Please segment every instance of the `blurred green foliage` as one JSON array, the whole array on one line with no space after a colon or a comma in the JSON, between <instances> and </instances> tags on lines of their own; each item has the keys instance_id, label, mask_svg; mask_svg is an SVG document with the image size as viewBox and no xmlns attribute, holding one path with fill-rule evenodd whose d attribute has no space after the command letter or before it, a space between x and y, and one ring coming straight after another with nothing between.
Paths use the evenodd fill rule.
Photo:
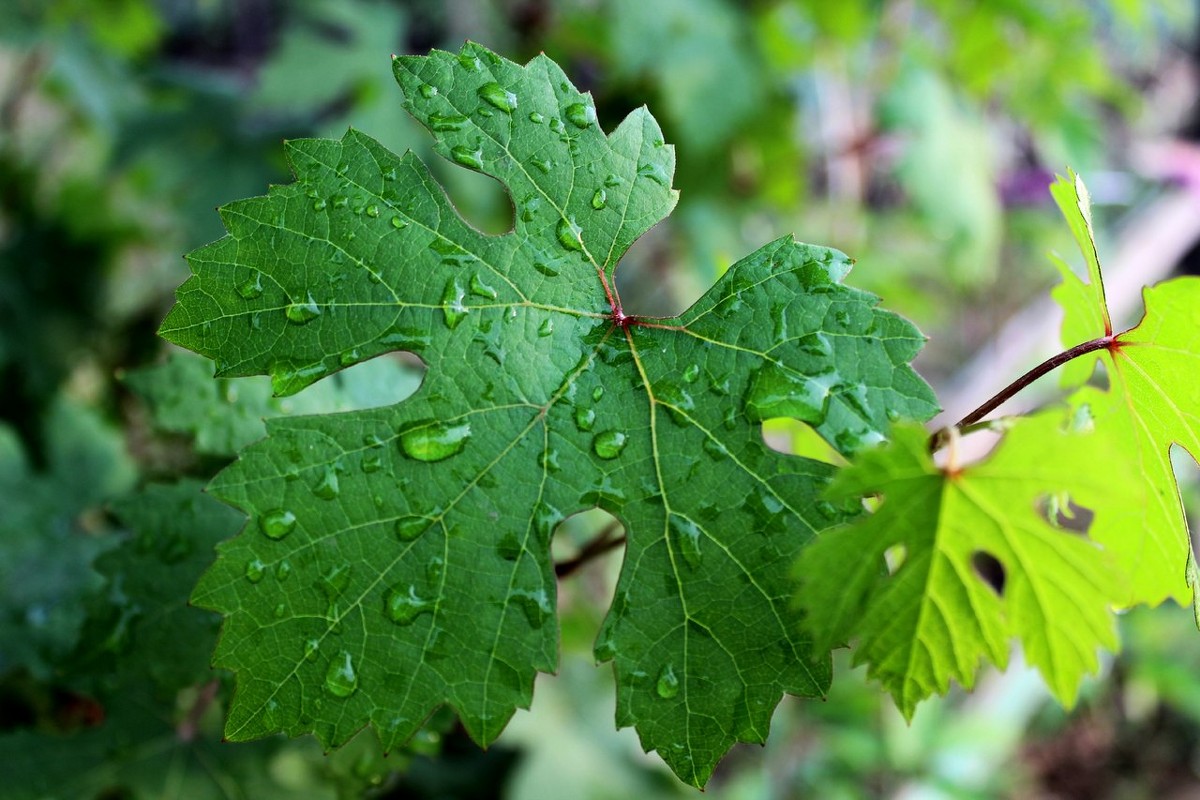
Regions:
<instances>
[{"instance_id":1,"label":"blurred green foliage","mask_svg":"<svg viewBox=\"0 0 1200 800\"><path fill-rule=\"evenodd\" d=\"M214 543L237 527L237 518L196 489L259 431L259 416L359 407L397 399L419 380L419 365L383 360L279 402L253 379L213 382L203 362L169 359L154 332L186 270L179 254L222 234L213 206L286 180L280 139L362 129L395 150L428 148L390 86L388 55L456 47L469 37L520 61L544 50L595 96L599 118L608 129L633 107L649 104L678 148L679 212L635 246L621 277L636 314L680 310L736 258L782 233L841 248L860 261L849 282L879 294L933 337L924 372L935 385L986 341L998 322L1055 281L1044 251L1069 249L1044 187L1068 162L1082 173L1130 170L1129 141L1180 125L1173 76L1186 67L1196 8L1186 0L957 3L952 0L754 0L413 0L408 1L12 0L0 4L0 393L0 768L10 797L675 797L688 795L627 731L614 731L612 678L587 656L620 563L611 555L562 582L562 674L541 680L534 704L487 754L474 750L448 716L435 718L406 752L384 757L369 734L326 759L309 739L221 745L220 718L232 684L199 662L214 636L213 617L183 604ZM857 674L842 668L827 703L784 703L766 748L735 750L708 790L716 798L926 796L1158 797L1190 781L1200 742L1200 644L1185 615L1140 610L1125 618L1126 651L1071 716L1046 703L1042 687L1026 670L985 678L980 693L925 705L909 728ZM513 212L498 184L422 153L467 219L486 231L505 231ZM609 520L600 514L569 519L554 541L557 556L568 560ZM1155 187L1134 175L1132 190L1109 201L1152 195Z\"/></svg>"}]
</instances>

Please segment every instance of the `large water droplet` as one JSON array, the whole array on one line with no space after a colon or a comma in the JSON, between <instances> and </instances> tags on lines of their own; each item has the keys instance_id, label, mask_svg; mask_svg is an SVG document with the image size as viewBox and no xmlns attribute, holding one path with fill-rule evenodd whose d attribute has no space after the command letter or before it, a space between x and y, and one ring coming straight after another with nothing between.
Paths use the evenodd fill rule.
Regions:
<instances>
[{"instance_id":1,"label":"large water droplet","mask_svg":"<svg viewBox=\"0 0 1200 800\"><path fill-rule=\"evenodd\" d=\"M701 544L702 532L699 526L693 521L681 515L672 513L668 519L668 527L673 546L682 556L686 564L693 569L699 568L702 559Z\"/></svg>"},{"instance_id":2,"label":"large water droplet","mask_svg":"<svg viewBox=\"0 0 1200 800\"><path fill-rule=\"evenodd\" d=\"M577 102L568 105L565 110L565 115L569 121L579 128L583 129L588 127L596 121L596 113L594 108L589 104L581 102Z\"/></svg>"},{"instance_id":3,"label":"large water droplet","mask_svg":"<svg viewBox=\"0 0 1200 800\"><path fill-rule=\"evenodd\" d=\"M457 276L447 281L442 300L443 306L444 322L448 328L453 329L457 327L467 315L468 311L467 307L463 305L463 301L466 296L466 292Z\"/></svg>"},{"instance_id":4,"label":"large water droplet","mask_svg":"<svg viewBox=\"0 0 1200 800\"><path fill-rule=\"evenodd\" d=\"M452 148L451 153L453 160L462 165L477 170L481 170L483 165L482 160L482 147L471 148L464 145L459 145Z\"/></svg>"},{"instance_id":5,"label":"large water droplet","mask_svg":"<svg viewBox=\"0 0 1200 800\"><path fill-rule=\"evenodd\" d=\"M592 431L596 417L595 410L589 407L580 406L575 409L575 421L577 426L580 431Z\"/></svg>"},{"instance_id":6,"label":"large water droplet","mask_svg":"<svg viewBox=\"0 0 1200 800\"><path fill-rule=\"evenodd\" d=\"M575 222L573 218L561 218L558 223L556 231L557 237L564 248L575 251L581 251L583 247L581 238L582 230Z\"/></svg>"},{"instance_id":7,"label":"large water droplet","mask_svg":"<svg viewBox=\"0 0 1200 800\"><path fill-rule=\"evenodd\" d=\"M627 437L625 433L620 431L605 431L596 435L593 440L593 449L597 456L604 459L614 459L618 457L626 445Z\"/></svg>"},{"instance_id":8,"label":"large water droplet","mask_svg":"<svg viewBox=\"0 0 1200 800\"><path fill-rule=\"evenodd\" d=\"M529 590L512 590L511 596L513 601L520 607L531 627L539 630L554 611L549 597L545 589Z\"/></svg>"},{"instance_id":9,"label":"large water droplet","mask_svg":"<svg viewBox=\"0 0 1200 800\"><path fill-rule=\"evenodd\" d=\"M265 565L261 560L256 558L247 562L245 570L245 577L252 583L258 583L264 577L266 569Z\"/></svg>"},{"instance_id":10,"label":"large water droplet","mask_svg":"<svg viewBox=\"0 0 1200 800\"><path fill-rule=\"evenodd\" d=\"M656 684L656 692L662 699L672 699L678 695L680 687L680 682L673 669L672 665L668 664L660 671Z\"/></svg>"},{"instance_id":11,"label":"large water droplet","mask_svg":"<svg viewBox=\"0 0 1200 800\"><path fill-rule=\"evenodd\" d=\"M322 499L327 500L331 500L339 496L340 490L338 476L338 472L333 465L326 465L325 469L317 483L312 488L313 494Z\"/></svg>"},{"instance_id":12,"label":"large water droplet","mask_svg":"<svg viewBox=\"0 0 1200 800\"><path fill-rule=\"evenodd\" d=\"M487 82L476 91L479 97L496 108L507 113L511 113L517 108L518 100L516 94L505 89L495 82Z\"/></svg>"},{"instance_id":13,"label":"large water droplet","mask_svg":"<svg viewBox=\"0 0 1200 800\"><path fill-rule=\"evenodd\" d=\"M409 542L416 539L431 527L434 521L431 517L422 515L406 515L397 519L394 525L394 533L401 542Z\"/></svg>"},{"instance_id":14,"label":"large water droplet","mask_svg":"<svg viewBox=\"0 0 1200 800\"><path fill-rule=\"evenodd\" d=\"M430 128L434 131L446 132L459 130L467 124L468 120L466 116L458 114L431 114L428 119Z\"/></svg>"},{"instance_id":15,"label":"large water droplet","mask_svg":"<svg viewBox=\"0 0 1200 800\"><path fill-rule=\"evenodd\" d=\"M248 300L255 299L263 294L262 277L261 273L256 273L254 278L243 283L239 288L239 293L243 298Z\"/></svg>"},{"instance_id":16,"label":"large water droplet","mask_svg":"<svg viewBox=\"0 0 1200 800\"><path fill-rule=\"evenodd\" d=\"M423 613L432 613L435 607L435 603L418 595L415 586L409 585L406 589L399 586L391 588L385 597L385 612L391 621L400 625L408 625L414 622Z\"/></svg>"},{"instance_id":17,"label":"large water droplet","mask_svg":"<svg viewBox=\"0 0 1200 800\"><path fill-rule=\"evenodd\" d=\"M486 283L480 278L478 274L472 274L470 281L470 288L471 294L488 299L495 300L498 295L496 289Z\"/></svg>"},{"instance_id":18,"label":"large water droplet","mask_svg":"<svg viewBox=\"0 0 1200 800\"><path fill-rule=\"evenodd\" d=\"M358 677L355 671L350 653L346 651L342 651L332 659L327 670L325 684L327 691L334 696L340 698L346 698L353 694L358 686Z\"/></svg>"},{"instance_id":19,"label":"large water droplet","mask_svg":"<svg viewBox=\"0 0 1200 800\"><path fill-rule=\"evenodd\" d=\"M310 292L304 302L294 302L289 304L285 312L287 319L292 322L298 324L304 324L309 322L322 314L320 307L315 300Z\"/></svg>"},{"instance_id":20,"label":"large water droplet","mask_svg":"<svg viewBox=\"0 0 1200 800\"><path fill-rule=\"evenodd\" d=\"M453 456L464 449L471 434L470 424L465 422L455 423L447 423L429 422L402 432L399 437L401 448L406 455L417 460L427 462L437 462Z\"/></svg>"},{"instance_id":21,"label":"large water droplet","mask_svg":"<svg viewBox=\"0 0 1200 800\"><path fill-rule=\"evenodd\" d=\"M831 387L835 381L831 373L814 378L806 377L772 362L757 372L752 379L745 401L746 416L754 422L777 417L791 417L816 426L825 420Z\"/></svg>"},{"instance_id":22,"label":"large water droplet","mask_svg":"<svg viewBox=\"0 0 1200 800\"><path fill-rule=\"evenodd\" d=\"M281 539L288 535L296 527L297 517L290 511L281 509L268 512L260 517L258 523L261 531L271 539Z\"/></svg>"}]
</instances>

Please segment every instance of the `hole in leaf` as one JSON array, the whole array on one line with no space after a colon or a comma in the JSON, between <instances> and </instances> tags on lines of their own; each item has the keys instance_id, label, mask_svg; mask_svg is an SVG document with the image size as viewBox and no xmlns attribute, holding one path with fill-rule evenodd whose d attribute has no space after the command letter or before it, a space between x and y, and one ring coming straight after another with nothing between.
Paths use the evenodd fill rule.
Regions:
<instances>
[{"instance_id":1,"label":"hole in leaf","mask_svg":"<svg viewBox=\"0 0 1200 800\"><path fill-rule=\"evenodd\" d=\"M885 551L884 557L887 568L890 575L895 575L904 564L908 555L906 546L902 544L898 544L890 547Z\"/></svg>"},{"instance_id":2,"label":"hole in leaf","mask_svg":"<svg viewBox=\"0 0 1200 800\"><path fill-rule=\"evenodd\" d=\"M669 248L671 239L666 225L657 225L634 242L621 258L614 276L624 312L629 315L656 317L677 315L701 295L706 287L691 286L696 280L685 270L676 269L675 260Z\"/></svg>"},{"instance_id":3,"label":"hole in leaf","mask_svg":"<svg viewBox=\"0 0 1200 800\"><path fill-rule=\"evenodd\" d=\"M556 529L556 534L552 539L551 553L557 574L560 578L572 576L585 570L590 584L597 576L601 584L607 584L607 576L616 576L607 566L612 562L610 553L624 549L625 529L618 519L605 510L594 508L568 516ZM612 586L604 586L601 594L608 595L612 590ZM599 565L606 565L605 569L595 569ZM601 599L589 596L588 601Z\"/></svg>"},{"instance_id":4,"label":"hole in leaf","mask_svg":"<svg viewBox=\"0 0 1200 800\"><path fill-rule=\"evenodd\" d=\"M977 575L991 588L999 595L1003 596L1006 577L1003 565L994 555L985 551L979 550L973 553L971 560L972 566Z\"/></svg>"},{"instance_id":5,"label":"hole in leaf","mask_svg":"<svg viewBox=\"0 0 1200 800\"><path fill-rule=\"evenodd\" d=\"M842 467L849 462L810 426L795 419L782 417L765 420L762 424L763 441L769 449L786 454L799 456Z\"/></svg>"},{"instance_id":6,"label":"hole in leaf","mask_svg":"<svg viewBox=\"0 0 1200 800\"><path fill-rule=\"evenodd\" d=\"M1037 513L1051 525L1062 530L1083 535L1087 535L1095 515L1092 510L1077 504L1065 493L1041 496L1037 502Z\"/></svg>"},{"instance_id":7,"label":"hole in leaf","mask_svg":"<svg viewBox=\"0 0 1200 800\"><path fill-rule=\"evenodd\" d=\"M437 159L440 163L431 166L437 179L444 189L451 203L463 220L477 230L490 235L502 235L514 230L514 206L508 192L500 182L490 176Z\"/></svg>"}]
</instances>

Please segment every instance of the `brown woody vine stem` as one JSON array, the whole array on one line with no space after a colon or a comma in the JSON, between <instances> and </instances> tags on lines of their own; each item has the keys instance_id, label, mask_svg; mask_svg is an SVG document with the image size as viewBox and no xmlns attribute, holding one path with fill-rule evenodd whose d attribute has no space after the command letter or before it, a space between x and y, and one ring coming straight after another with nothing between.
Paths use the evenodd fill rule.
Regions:
<instances>
[{"instance_id":1,"label":"brown woody vine stem","mask_svg":"<svg viewBox=\"0 0 1200 800\"><path fill-rule=\"evenodd\" d=\"M625 535L613 536L622 528L619 522L613 521L602 529L600 533L586 544L582 548L575 556L569 559L555 564L555 573L557 578L564 578L575 572L590 561L624 544L626 540Z\"/></svg>"},{"instance_id":2,"label":"brown woody vine stem","mask_svg":"<svg viewBox=\"0 0 1200 800\"><path fill-rule=\"evenodd\" d=\"M1117 336L1107 335L1077 345L1050 358L1028 371L953 425L954 429L963 430L978 423L986 416L1023 389L1048 373L1074 359L1099 350L1115 348ZM944 430L934 434L930 443L931 450L940 449L948 439Z\"/></svg>"}]
</instances>

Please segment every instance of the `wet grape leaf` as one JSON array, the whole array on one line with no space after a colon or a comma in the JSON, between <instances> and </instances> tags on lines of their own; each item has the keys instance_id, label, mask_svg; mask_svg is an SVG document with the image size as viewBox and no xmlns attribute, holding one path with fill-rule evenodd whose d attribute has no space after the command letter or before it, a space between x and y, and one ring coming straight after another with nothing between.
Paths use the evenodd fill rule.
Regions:
<instances>
[{"instance_id":1,"label":"wet grape leaf","mask_svg":"<svg viewBox=\"0 0 1200 800\"><path fill-rule=\"evenodd\" d=\"M1111 336L1109 346L1071 364L1080 366L1068 376L1076 385L1090 376L1099 360L1103 365L1110 385L1107 391L1085 386L1071 397L1075 406L1088 408L1100 433L1114 442L1118 453L1134 465L1133 493L1127 503L1108 502L1091 531L1094 538L1115 554L1128 573L1128 592L1120 605L1157 604L1170 597L1186 606L1191 601L1200 626L1200 608L1195 599L1195 562L1170 456L1171 445L1183 446L1194 458L1200 454L1200 334L1200 278L1186 277L1169 280L1143 290L1145 314L1137 326L1113 336L1090 219L1089 203L1082 182L1072 173L1069 180L1060 179L1054 190L1088 263L1089 282L1085 283L1063 266L1063 282L1053 293L1065 311L1062 336L1068 346L1097 337Z\"/></svg>"},{"instance_id":2,"label":"wet grape leaf","mask_svg":"<svg viewBox=\"0 0 1200 800\"><path fill-rule=\"evenodd\" d=\"M701 300L676 318L626 318L612 277L629 244L672 211L674 154L647 109L634 110L611 134L602 131L592 103L543 55L522 68L470 43L461 51L393 61L410 112L432 132L439 155L497 178L516 208L514 231L491 237L469 227L413 154L397 157L360 132L286 145L297 182L220 210L230 235L189 255L192 271L161 331L169 339L214 359L220 377L268 373L277 394L290 394L344 367L393 349L414 351L429 369L415 395L389 408L267 421L268 438L247 448L209 490L252 516L200 582L193 600L226 616L214 663L236 671L238 688L225 728L229 739L310 732L332 747L369 722L389 748L406 740L435 708L449 703L476 742L491 743L517 708L529 706L535 672L556 669L556 589L548 542L560 520L584 508L604 508L625 524L629 537L616 595L595 647L597 659L615 663L618 725L632 725L684 780L701 785L733 742L765 740L772 711L783 693L820 696L829 682L828 653L812 647L791 611L789 565L814 534L858 510L819 500L832 468L766 448L760 422L786 416L806 422L845 455L881 440L892 417L926 419L936 410L932 393L908 365L923 339L908 322L876 307L877 297L841 285L851 262L835 251L780 238L735 264Z\"/></svg>"},{"instance_id":3,"label":"wet grape leaf","mask_svg":"<svg viewBox=\"0 0 1200 800\"><path fill-rule=\"evenodd\" d=\"M1098 508L1113 495L1112 473L1092 469L1096 463L1120 463L1106 438L1063 431L1063 414L1050 412L1017 421L994 453L981 462L963 467L935 465L929 452L927 432L916 426L898 426L886 447L866 451L837 476L829 491L834 498L881 495L879 510L855 523L826 533L802 551L798 564L799 600L818 649L857 639L853 658L892 695L899 709L909 718L922 698L947 692L951 679L970 689L984 660L1005 667L1012 637L1021 641L1027 661L1039 669L1057 699L1072 705L1082 676L1098 668L1097 649L1118 646L1111 605L1123 595L1122 572L1099 546L1078 533L1051 525L1046 510L1051 498L1064 494L1085 507Z\"/></svg>"}]
</instances>

